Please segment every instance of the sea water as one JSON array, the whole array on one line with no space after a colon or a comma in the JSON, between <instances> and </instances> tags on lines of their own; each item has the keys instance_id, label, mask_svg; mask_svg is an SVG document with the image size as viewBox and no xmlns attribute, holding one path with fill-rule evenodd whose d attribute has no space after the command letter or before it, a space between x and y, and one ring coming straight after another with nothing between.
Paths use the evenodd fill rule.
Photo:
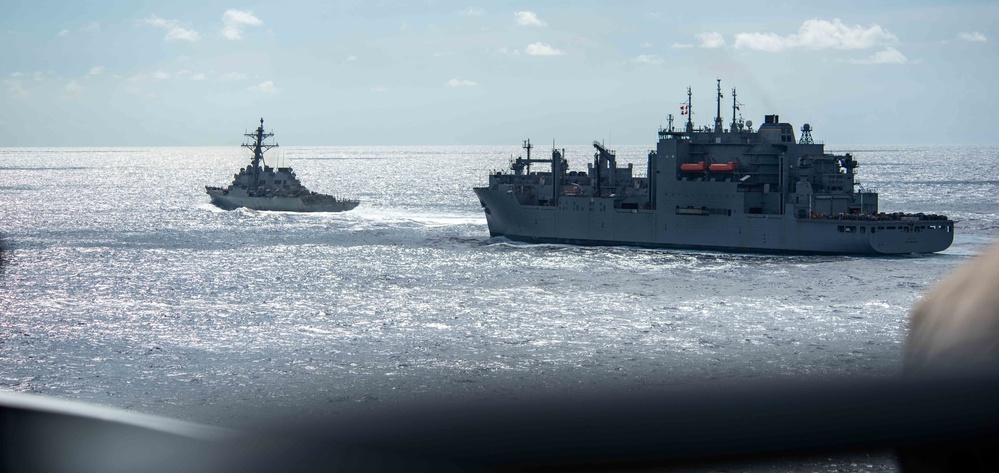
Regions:
<instances>
[{"instance_id":1,"label":"sea water","mask_svg":"<svg viewBox=\"0 0 999 473\"><path fill-rule=\"evenodd\" d=\"M956 220L954 245L939 254L886 257L797 256L524 244L490 238L481 207L470 188L487 183L488 173L506 169L518 146L439 147L294 147L272 150L268 159L293 166L303 183L313 190L362 200L351 213L309 214L221 210L211 206L204 185L226 185L250 157L240 148L162 148L0 149L0 229L10 253L0 288L0 389L49 395L218 425L240 426L265 416L333 412L359 404L382 405L415 398L462 396L504 398L593 387L644 389L752 378L895 376L900 370L909 310L929 286L987 246L999 231L999 148L992 146L837 146L859 160L858 181L880 193L881 210L945 214ZM633 162L642 176L649 147L623 146L617 149L619 163ZM594 150L578 145L565 150L572 170L584 169Z\"/></svg>"}]
</instances>

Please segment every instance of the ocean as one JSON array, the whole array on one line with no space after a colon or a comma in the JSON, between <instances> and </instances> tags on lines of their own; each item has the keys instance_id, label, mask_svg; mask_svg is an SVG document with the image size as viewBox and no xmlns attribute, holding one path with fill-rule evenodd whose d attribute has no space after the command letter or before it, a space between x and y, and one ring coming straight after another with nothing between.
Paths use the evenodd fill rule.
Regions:
<instances>
[{"instance_id":1,"label":"ocean","mask_svg":"<svg viewBox=\"0 0 999 473\"><path fill-rule=\"evenodd\" d=\"M994 241L999 229L999 146L835 146L828 151L851 152L860 163L857 179L880 193L881 210L946 214L957 221L954 245L939 254L890 257L796 256L523 244L490 238L481 208L471 189L523 150L514 146L378 147L280 147L268 154L271 164L289 164L310 189L362 200L357 210L333 215L219 210L209 204L204 185L226 185L250 157L242 148L0 148L0 232L10 252L0 287L0 389L48 395L216 425L240 427L270 416L304 416L417 399L463 396L497 399L596 387L643 390L757 378L894 376L900 374L908 311L929 286ZM632 162L641 176L650 146L617 146L618 162ZM584 169L594 153L589 146L570 146L565 151L572 170Z\"/></svg>"}]
</instances>

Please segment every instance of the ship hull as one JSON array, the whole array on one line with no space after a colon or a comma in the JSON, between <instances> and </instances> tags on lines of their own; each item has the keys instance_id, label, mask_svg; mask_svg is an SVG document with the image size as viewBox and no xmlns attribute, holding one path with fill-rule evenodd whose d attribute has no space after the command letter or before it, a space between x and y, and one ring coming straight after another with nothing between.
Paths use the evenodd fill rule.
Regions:
<instances>
[{"instance_id":1,"label":"ship hull","mask_svg":"<svg viewBox=\"0 0 999 473\"><path fill-rule=\"evenodd\" d=\"M328 196L280 197L257 197L229 195L219 189L207 189L213 205L226 210L234 210L241 207L255 210L270 211L309 212L340 212L352 210L358 205L360 201L335 199Z\"/></svg>"},{"instance_id":2,"label":"ship hull","mask_svg":"<svg viewBox=\"0 0 999 473\"><path fill-rule=\"evenodd\" d=\"M718 251L805 254L846 254L863 255L929 253L945 250L953 241L953 221L799 219L788 215L737 214L727 215L678 214L674 209L625 209L615 208L613 199L578 196L562 196L556 205L537 206L521 204L513 193L492 191L488 188L476 188L475 192L483 205L491 236L532 243L554 243L596 246L627 246Z\"/></svg>"}]
</instances>

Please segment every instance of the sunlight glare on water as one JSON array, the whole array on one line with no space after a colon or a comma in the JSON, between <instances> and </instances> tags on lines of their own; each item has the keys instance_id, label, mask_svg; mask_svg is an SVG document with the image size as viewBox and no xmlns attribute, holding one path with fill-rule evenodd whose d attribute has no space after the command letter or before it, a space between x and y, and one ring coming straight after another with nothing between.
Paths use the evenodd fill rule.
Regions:
<instances>
[{"instance_id":1,"label":"sunlight glare on water","mask_svg":"<svg viewBox=\"0 0 999 473\"><path fill-rule=\"evenodd\" d=\"M898 373L908 310L928 286L992 241L999 227L995 147L868 147L849 149L861 163L859 180L880 192L882 210L945 213L959 220L954 246L940 254L884 258L784 256L521 244L490 237L471 187L485 183L489 172L504 169L518 147L350 147L282 148L286 160L310 189L362 200L356 210L332 215L219 210L209 204L204 185L224 185L249 159L242 148L0 149L0 228L13 251L0 294L0 388L55 395L210 423L236 425L259 415L323 405L334 411L344 404L460 394L505 398L533 389L572 389L578 385L645 388L717 380L804 375L884 376ZM648 148L620 147L619 162L634 162L636 175L643 175ZM583 169L592 151L582 146L566 148L572 169Z\"/></svg>"}]
</instances>

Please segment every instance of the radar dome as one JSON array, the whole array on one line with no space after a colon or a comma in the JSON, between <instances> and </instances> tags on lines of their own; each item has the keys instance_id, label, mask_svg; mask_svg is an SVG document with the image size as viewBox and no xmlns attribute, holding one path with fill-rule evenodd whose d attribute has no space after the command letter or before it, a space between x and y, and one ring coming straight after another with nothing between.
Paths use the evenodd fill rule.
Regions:
<instances>
[{"instance_id":1,"label":"radar dome","mask_svg":"<svg viewBox=\"0 0 999 473\"><path fill-rule=\"evenodd\" d=\"M750 128L754 125L753 124L752 120L747 120L746 123L747 127L751 127Z\"/></svg>"},{"instance_id":2,"label":"radar dome","mask_svg":"<svg viewBox=\"0 0 999 473\"><path fill-rule=\"evenodd\" d=\"M807 123L805 123L802 127L802 131L804 132L808 132L812 131L812 127Z\"/></svg>"}]
</instances>

